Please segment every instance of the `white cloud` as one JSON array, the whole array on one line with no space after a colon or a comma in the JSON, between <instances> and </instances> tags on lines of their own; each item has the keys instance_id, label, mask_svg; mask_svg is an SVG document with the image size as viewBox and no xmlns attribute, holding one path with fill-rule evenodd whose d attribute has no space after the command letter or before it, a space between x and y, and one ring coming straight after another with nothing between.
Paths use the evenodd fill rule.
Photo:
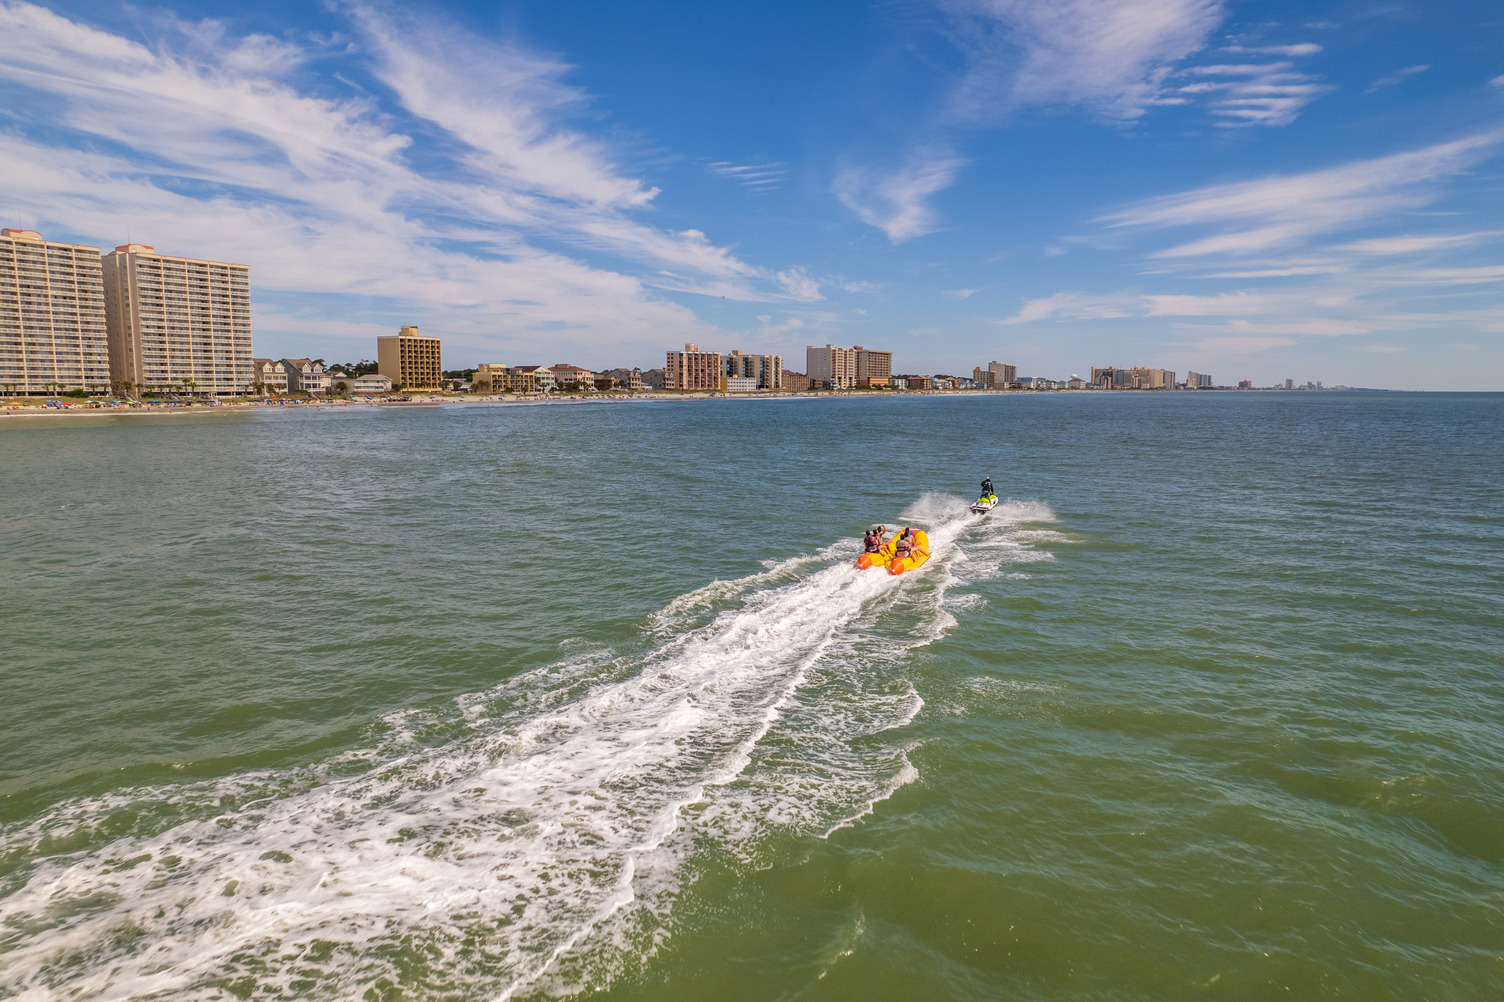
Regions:
<instances>
[{"instance_id":1,"label":"white cloud","mask_svg":"<svg viewBox=\"0 0 1504 1002\"><path fill-rule=\"evenodd\" d=\"M951 97L948 123L990 121L1021 108L1034 106L1084 108L1110 121L1131 122L1156 105L1185 103L1186 99L1167 91L1166 80L1178 62L1206 47L1209 37L1225 16L1225 0L934 0L952 15L952 38L965 55L966 67ZM839 172L832 191L865 222L883 230L895 244L941 228L928 199L951 185L963 161L946 148L917 149L906 165L896 171L865 166Z\"/></svg>"},{"instance_id":2,"label":"white cloud","mask_svg":"<svg viewBox=\"0 0 1504 1002\"><path fill-rule=\"evenodd\" d=\"M1315 43L1248 47L1237 45L1227 46L1221 51L1239 54L1283 57L1275 62L1224 63L1188 67L1175 74L1182 78L1193 78L1195 82L1180 85L1173 90L1187 99L1209 94L1209 109L1220 127L1283 126L1294 121L1305 106L1334 89L1319 82L1318 77L1297 70L1290 60L1315 55L1323 50Z\"/></svg>"},{"instance_id":3,"label":"white cloud","mask_svg":"<svg viewBox=\"0 0 1504 1002\"><path fill-rule=\"evenodd\" d=\"M1208 78L1176 88L1177 93L1190 96L1214 94L1209 106L1212 114L1222 119L1217 124L1224 127L1283 126L1293 122L1306 105L1333 89L1317 82L1316 76L1294 71L1292 62L1282 61L1263 64L1219 64L1191 67L1181 72L1186 76Z\"/></svg>"},{"instance_id":4,"label":"white cloud","mask_svg":"<svg viewBox=\"0 0 1504 1002\"><path fill-rule=\"evenodd\" d=\"M941 294L951 299L962 300L969 298L979 290L973 289L954 289L952 290L943 290Z\"/></svg>"},{"instance_id":5,"label":"white cloud","mask_svg":"<svg viewBox=\"0 0 1504 1002\"><path fill-rule=\"evenodd\" d=\"M1294 58L1314 55L1322 52L1322 46L1315 43L1300 43L1289 45L1277 45L1253 47L1246 47L1238 45L1224 47L1221 51L1265 55L1274 55Z\"/></svg>"},{"instance_id":6,"label":"white cloud","mask_svg":"<svg viewBox=\"0 0 1504 1002\"><path fill-rule=\"evenodd\" d=\"M1240 357L1277 348L1291 346L1297 343L1294 339L1286 337L1264 336L1244 336L1229 335L1200 338L1191 346L1204 352L1213 352Z\"/></svg>"},{"instance_id":7,"label":"white cloud","mask_svg":"<svg viewBox=\"0 0 1504 1002\"><path fill-rule=\"evenodd\" d=\"M1429 70L1429 65L1422 64L1406 67L1387 77L1376 80L1362 93L1368 94L1380 89L1397 85L1402 82L1408 77Z\"/></svg>"},{"instance_id":8,"label":"white cloud","mask_svg":"<svg viewBox=\"0 0 1504 1002\"><path fill-rule=\"evenodd\" d=\"M1494 78L1489 81L1490 85L1498 87L1504 87L1504 73Z\"/></svg>"},{"instance_id":9,"label":"white cloud","mask_svg":"<svg viewBox=\"0 0 1504 1002\"><path fill-rule=\"evenodd\" d=\"M808 284L747 264L697 230L668 231L634 219L657 191L618 169L608 146L566 124L590 103L587 95L563 82L567 66L525 50L493 46L439 22L351 8L377 75L392 88L413 118L380 113L368 97L334 98L327 79L307 83L309 52L264 37L230 38L214 21L173 28L147 45L65 19L37 5L0 2L0 85L26 97L1 124L0 168L10 200L51 229L123 241L125 232L169 252L248 262L260 316L318 329L318 316L265 309L268 294L312 293L361 296L359 309L453 334L547 344L593 344L702 337L706 330L685 308L654 298L647 289L717 284L750 299L818 295ZM641 276L605 268L533 244L539 237L654 266ZM331 318L347 315L353 305L336 299L323 307ZM426 138L420 157L411 136L421 129Z\"/></svg>"},{"instance_id":10,"label":"white cloud","mask_svg":"<svg viewBox=\"0 0 1504 1002\"><path fill-rule=\"evenodd\" d=\"M1255 336L1262 337L1281 335L1326 337L1363 335L1371 332L1371 327L1350 320L1313 318L1300 320L1255 321L1232 319L1221 325L1178 325L1181 329L1230 331L1238 336Z\"/></svg>"},{"instance_id":11,"label":"white cloud","mask_svg":"<svg viewBox=\"0 0 1504 1002\"><path fill-rule=\"evenodd\" d=\"M1318 235L1362 227L1399 212L1423 207L1439 196L1436 182L1460 173L1492 153L1504 137L1496 131L1408 152L1300 174L1276 176L1198 189L1179 194L1148 199L1103 216L1098 220L1114 228L1164 229L1196 226L1214 230L1210 235L1158 252L1157 258L1174 258L1251 253L1296 245Z\"/></svg>"},{"instance_id":12,"label":"white cloud","mask_svg":"<svg viewBox=\"0 0 1504 1002\"><path fill-rule=\"evenodd\" d=\"M1504 265L1487 266L1415 269L1395 275L1394 280L1405 284L1442 286L1484 284L1504 281Z\"/></svg>"},{"instance_id":13,"label":"white cloud","mask_svg":"<svg viewBox=\"0 0 1504 1002\"><path fill-rule=\"evenodd\" d=\"M968 51L971 67L956 100L965 116L986 119L1011 108L1033 105L1085 106L1112 120L1135 120L1161 100L1165 77L1177 62L1204 48L1226 12L1222 0L941 0L959 19L959 40Z\"/></svg>"},{"instance_id":14,"label":"white cloud","mask_svg":"<svg viewBox=\"0 0 1504 1002\"><path fill-rule=\"evenodd\" d=\"M824 296L819 291L819 283L808 275L803 269L790 269L792 270L778 272L776 277L785 294L789 298L801 301L810 302L823 300Z\"/></svg>"},{"instance_id":15,"label":"white cloud","mask_svg":"<svg viewBox=\"0 0 1504 1002\"><path fill-rule=\"evenodd\" d=\"M755 191L776 190L787 177L790 171L787 165L781 162L773 162L760 164L738 165L728 161L719 161L708 164L713 173L734 180Z\"/></svg>"},{"instance_id":16,"label":"white cloud","mask_svg":"<svg viewBox=\"0 0 1504 1002\"><path fill-rule=\"evenodd\" d=\"M1027 300L1016 314L999 322L1004 325L1015 325L1049 319L1071 320L1094 319L1110 319L1132 316L1141 298L1130 294L1106 295L1090 295L1073 292L1059 292L1050 296Z\"/></svg>"},{"instance_id":17,"label":"white cloud","mask_svg":"<svg viewBox=\"0 0 1504 1002\"><path fill-rule=\"evenodd\" d=\"M1333 251L1346 251L1366 255L1402 255L1470 245L1504 235L1504 231L1493 230L1458 234L1420 235L1406 235L1357 241L1334 247Z\"/></svg>"},{"instance_id":18,"label":"white cloud","mask_svg":"<svg viewBox=\"0 0 1504 1002\"><path fill-rule=\"evenodd\" d=\"M1294 305L1303 305L1309 301L1309 296L1303 293L1238 291L1214 295L1156 294L1142 297L1145 316L1246 316L1263 315ZM1333 305L1329 300L1325 305Z\"/></svg>"},{"instance_id":19,"label":"white cloud","mask_svg":"<svg viewBox=\"0 0 1504 1002\"><path fill-rule=\"evenodd\" d=\"M903 167L890 173L878 173L866 168L851 168L838 173L832 188L837 197L864 222L882 230L894 244L940 230L936 213L928 203L930 196L950 186L957 171L967 162L944 149L924 149L916 152Z\"/></svg>"}]
</instances>

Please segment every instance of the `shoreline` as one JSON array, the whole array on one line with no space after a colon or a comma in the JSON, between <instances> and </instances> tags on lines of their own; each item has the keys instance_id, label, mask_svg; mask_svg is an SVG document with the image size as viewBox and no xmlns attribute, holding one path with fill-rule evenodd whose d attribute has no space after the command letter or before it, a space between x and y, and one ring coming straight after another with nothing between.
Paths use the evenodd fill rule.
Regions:
<instances>
[{"instance_id":1,"label":"shoreline","mask_svg":"<svg viewBox=\"0 0 1504 1002\"><path fill-rule=\"evenodd\" d=\"M1394 392L1380 389L1354 388L1340 390L1292 391L1263 388L1247 390L1207 391L1009 390L770 391L753 393L648 391L628 394L598 393L550 397L538 396L433 394L406 400L345 399L275 402L258 400L177 405L155 404L92 406L85 402L60 406L0 403L0 427L15 419L200 416L310 410L319 411L351 408L441 408L447 406L542 406L714 400L741 401L805 399L881 399L903 397L931 397L1053 395L1089 396L1120 395L1174 395L1213 393L1228 394Z\"/></svg>"}]
</instances>

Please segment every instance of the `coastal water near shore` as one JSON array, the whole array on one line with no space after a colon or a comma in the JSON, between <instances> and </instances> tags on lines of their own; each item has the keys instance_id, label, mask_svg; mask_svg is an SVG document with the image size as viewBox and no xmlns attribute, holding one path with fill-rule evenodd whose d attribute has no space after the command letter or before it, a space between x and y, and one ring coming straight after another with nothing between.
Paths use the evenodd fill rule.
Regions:
<instances>
[{"instance_id":1,"label":"coastal water near shore","mask_svg":"<svg viewBox=\"0 0 1504 1002\"><path fill-rule=\"evenodd\" d=\"M1491 998L1504 989L1504 662L1504 488L1504 403L1498 395L1015 394L959 397L684 402L671 406L368 408L11 428L4 434L0 615L11 637L0 738L0 993L223 998L1069 998ZM903 579L851 568L860 531L876 521L926 527L936 557ZM969 492L991 473L1005 502L988 517L968 515Z\"/></svg>"}]
</instances>

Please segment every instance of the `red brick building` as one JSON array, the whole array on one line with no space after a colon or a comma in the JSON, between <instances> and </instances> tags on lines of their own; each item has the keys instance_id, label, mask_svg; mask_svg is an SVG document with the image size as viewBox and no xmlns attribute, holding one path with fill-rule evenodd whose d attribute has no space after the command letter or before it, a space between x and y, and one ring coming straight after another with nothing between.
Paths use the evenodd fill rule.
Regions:
<instances>
[{"instance_id":1,"label":"red brick building","mask_svg":"<svg viewBox=\"0 0 1504 1002\"><path fill-rule=\"evenodd\" d=\"M725 389L725 374L723 357L720 353L702 351L696 344L686 344L683 351L668 351L665 375L666 388L672 390L720 391Z\"/></svg>"}]
</instances>

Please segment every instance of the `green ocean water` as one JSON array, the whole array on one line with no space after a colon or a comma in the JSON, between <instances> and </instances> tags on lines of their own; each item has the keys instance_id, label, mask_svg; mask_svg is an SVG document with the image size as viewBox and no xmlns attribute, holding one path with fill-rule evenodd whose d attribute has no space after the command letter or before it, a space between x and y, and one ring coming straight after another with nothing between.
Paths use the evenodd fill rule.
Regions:
<instances>
[{"instance_id":1,"label":"green ocean water","mask_svg":"<svg viewBox=\"0 0 1504 1002\"><path fill-rule=\"evenodd\" d=\"M681 402L91 418L0 425L0 996L27 999L1041 999L1500 999L1504 980L1504 395L1178 393ZM850 567L861 531L875 522L928 528L935 557L902 579ZM964 506L988 473L1006 504L982 519Z\"/></svg>"}]
</instances>

